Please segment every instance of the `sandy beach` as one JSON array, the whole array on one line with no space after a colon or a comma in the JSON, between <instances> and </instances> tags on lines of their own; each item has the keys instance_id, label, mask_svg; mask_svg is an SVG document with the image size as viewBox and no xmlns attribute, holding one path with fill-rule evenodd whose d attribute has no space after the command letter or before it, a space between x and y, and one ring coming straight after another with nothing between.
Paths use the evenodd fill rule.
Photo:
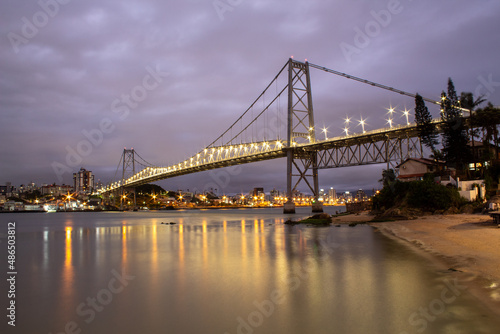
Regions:
<instances>
[{"instance_id":1,"label":"sandy beach","mask_svg":"<svg viewBox=\"0 0 500 334\"><path fill-rule=\"evenodd\" d=\"M458 278L465 278L466 284L470 287L470 292L493 311L500 316L500 229L488 215L466 214L458 214L456 215L437 215L420 217L414 220L407 220L392 222L370 223L369 224L388 237L399 240L418 251L422 251L439 266L443 269L455 272ZM366 213L333 218L333 224L340 223L366 222L374 218Z\"/></svg>"}]
</instances>

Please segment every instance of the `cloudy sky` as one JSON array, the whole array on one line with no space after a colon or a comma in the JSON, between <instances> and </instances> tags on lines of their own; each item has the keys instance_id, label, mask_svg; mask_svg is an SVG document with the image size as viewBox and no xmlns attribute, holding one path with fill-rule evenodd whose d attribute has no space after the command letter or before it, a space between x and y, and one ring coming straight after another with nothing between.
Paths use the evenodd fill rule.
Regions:
<instances>
[{"instance_id":1,"label":"cloudy sky","mask_svg":"<svg viewBox=\"0 0 500 334\"><path fill-rule=\"evenodd\" d=\"M500 19L500 2L496 0L473 1L457 0L369 0L330 1L322 0L297 1L293 0L185 0L181 1L139 0L3 0L0 5L1 38L0 53L0 183L72 183L72 173L83 167L94 172L104 183L113 180L123 147L134 148L146 161L163 166L182 161L206 146L230 125L262 91L291 56L343 72L435 99L446 86L447 78L452 77L458 92L467 91L486 96L494 105L500 105ZM367 119L367 130L385 126L386 109L391 105L399 111L413 106L413 100L314 70L312 78L316 125L327 128L330 137L341 135L345 116ZM256 186L285 189L285 160L275 160L177 178L159 183L169 189L200 189L209 185L225 193L245 192ZM320 186L340 189L375 188L383 166L321 170ZM127 101L124 97L135 92L140 100ZM396 122L405 123L404 117L398 116ZM439 110L430 108L435 117ZM362 130L352 125L353 132Z\"/></svg>"}]
</instances>

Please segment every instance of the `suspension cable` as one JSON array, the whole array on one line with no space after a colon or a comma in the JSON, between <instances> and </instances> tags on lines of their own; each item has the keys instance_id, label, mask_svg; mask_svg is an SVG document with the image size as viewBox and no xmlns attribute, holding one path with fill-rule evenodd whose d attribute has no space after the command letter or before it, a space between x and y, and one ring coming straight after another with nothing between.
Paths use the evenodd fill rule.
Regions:
<instances>
[{"instance_id":1,"label":"suspension cable","mask_svg":"<svg viewBox=\"0 0 500 334\"><path fill-rule=\"evenodd\" d=\"M278 78L288 65L288 61L279 72L270 83L259 96L246 110L230 127L221 135L210 144L206 147L210 147L214 144L222 137L228 132L232 129L232 127L238 123L247 113L247 112L251 110L254 106L261 98L272 85Z\"/></svg>"},{"instance_id":2,"label":"suspension cable","mask_svg":"<svg viewBox=\"0 0 500 334\"><path fill-rule=\"evenodd\" d=\"M388 86L354 76L327 68L325 67L310 63L309 62L309 66L314 68L346 78L376 87L383 89L401 94L407 96L415 98L416 94L411 93L404 91ZM428 98L422 97L424 101L437 105L441 106L441 102ZM460 110L466 112L470 112L470 110L456 106L455 107Z\"/></svg>"}]
</instances>

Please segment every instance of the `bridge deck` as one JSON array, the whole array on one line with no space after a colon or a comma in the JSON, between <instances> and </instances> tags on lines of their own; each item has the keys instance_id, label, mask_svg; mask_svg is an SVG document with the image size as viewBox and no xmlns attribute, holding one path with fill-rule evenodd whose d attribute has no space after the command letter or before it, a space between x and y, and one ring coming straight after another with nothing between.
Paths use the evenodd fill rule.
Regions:
<instances>
[{"instance_id":1,"label":"bridge deck","mask_svg":"<svg viewBox=\"0 0 500 334\"><path fill-rule=\"evenodd\" d=\"M294 143L292 149L297 152L319 152L319 168L331 168L376 163L383 163L390 159L401 159L402 155L395 154L397 143L390 144L390 140L397 140L415 138L419 135L415 123L410 125L387 128L349 135L331 138L310 143L300 144ZM124 181L123 186L128 187L134 187L165 179L214 169L243 164L286 157L287 148L283 141L278 140L270 142L260 142L207 148L181 163L167 167L147 167ZM122 182L117 181L99 191L102 193L116 190L122 186Z\"/></svg>"}]
</instances>

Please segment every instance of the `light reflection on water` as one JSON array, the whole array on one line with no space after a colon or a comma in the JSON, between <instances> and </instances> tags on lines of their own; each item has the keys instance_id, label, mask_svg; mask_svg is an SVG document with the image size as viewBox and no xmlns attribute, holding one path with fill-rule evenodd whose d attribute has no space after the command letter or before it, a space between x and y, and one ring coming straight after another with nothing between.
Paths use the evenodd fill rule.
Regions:
<instances>
[{"instance_id":1,"label":"light reflection on water","mask_svg":"<svg viewBox=\"0 0 500 334\"><path fill-rule=\"evenodd\" d=\"M18 221L17 261L19 266L18 287L18 329L26 333L60 333L72 322L84 333L234 333L415 333L425 329L425 333L497 333L500 328L495 320L475 304L465 290L437 316L426 317L418 312L438 299L452 278L449 273L439 273L423 259L396 243L386 239L368 226L316 228L284 225L284 215L278 210L223 210L215 211L124 213L70 213L17 215L1 216ZM161 223L176 222L175 226Z\"/></svg>"}]
</instances>

